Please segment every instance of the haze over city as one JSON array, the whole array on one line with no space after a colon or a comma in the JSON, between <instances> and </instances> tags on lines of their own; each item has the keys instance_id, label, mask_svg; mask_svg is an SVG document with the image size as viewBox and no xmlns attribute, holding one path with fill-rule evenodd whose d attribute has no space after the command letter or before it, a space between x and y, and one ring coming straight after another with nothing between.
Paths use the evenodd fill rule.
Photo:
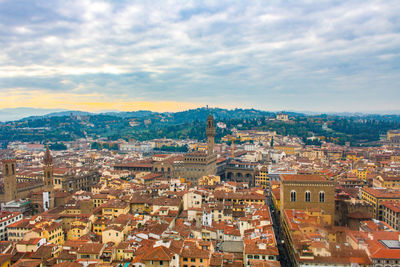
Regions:
<instances>
[{"instance_id":1,"label":"haze over city","mask_svg":"<svg viewBox=\"0 0 400 267\"><path fill-rule=\"evenodd\" d=\"M328 112L366 112L393 111L398 109L400 96L399 84L400 40L400 1L390 1L198 1L4 1L0 2L0 108L24 107L91 111L112 110L129 110L176 111L208 105L226 108L242 107L276 111L285 110Z\"/></svg>"}]
</instances>

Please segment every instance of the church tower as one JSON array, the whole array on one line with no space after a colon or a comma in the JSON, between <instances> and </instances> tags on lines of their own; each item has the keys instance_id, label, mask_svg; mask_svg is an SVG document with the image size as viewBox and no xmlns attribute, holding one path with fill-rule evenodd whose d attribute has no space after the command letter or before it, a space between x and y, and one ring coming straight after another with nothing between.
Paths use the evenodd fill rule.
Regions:
<instances>
[{"instance_id":1,"label":"church tower","mask_svg":"<svg viewBox=\"0 0 400 267\"><path fill-rule=\"evenodd\" d=\"M214 153L214 140L216 133L216 131L214 125L214 119L212 115L210 113L209 116L207 118L206 137L207 135L207 151L208 155L213 155Z\"/></svg>"},{"instance_id":2,"label":"church tower","mask_svg":"<svg viewBox=\"0 0 400 267\"><path fill-rule=\"evenodd\" d=\"M43 162L43 174L44 172L43 178L44 184L43 201L43 205L44 211L54 207L55 202L54 197L54 187L53 166L53 162L51 154L48 145L47 145L45 154Z\"/></svg>"},{"instance_id":3,"label":"church tower","mask_svg":"<svg viewBox=\"0 0 400 267\"><path fill-rule=\"evenodd\" d=\"M47 145L43 163L43 170L44 174L43 178L44 184L44 191L50 192L53 191L54 184L53 173L53 162L52 157L49 149Z\"/></svg>"},{"instance_id":4,"label":"church tower","mask_svg":"<svg viewBox=\"0 0 400 267\"><path fill-rule=\"evenodd\" d=\"M4 189L4 202L8 202L17 198L17 189L16 168L16 159L4 159L2 162L3 169Z\"/></svg>"}]
</instances>

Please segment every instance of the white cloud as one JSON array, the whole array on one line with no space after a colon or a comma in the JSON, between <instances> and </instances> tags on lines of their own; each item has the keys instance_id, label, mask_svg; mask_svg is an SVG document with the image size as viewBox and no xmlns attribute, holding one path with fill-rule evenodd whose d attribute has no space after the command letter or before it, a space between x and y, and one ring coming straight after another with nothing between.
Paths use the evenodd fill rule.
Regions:
<instances>
[{"instance_id":1,"label":"white cloud","mask_svg":"<svg viewBox=\"0 0 400 267\"><path fill-rule=\"evenodd\" d=\"M0 2L0 33L8 33L0 39L0 49L4 52L0 59L0 79L16 79L12 83L19 88L18 79L22 77L38 78L45 88L49 90L46 80L73 80L74 86L66 86L64 90L94 91L99 90L151 99L155 97L193 101L200 97L212 100L224 95L222 101L239 102L236 98L244 99L249 102L242 104L261 106L268 99L274 99L277 108L284 103L299 109L302 103L297 100L307 98L317 106L324 97L334 95L331 99L346 108L346 99L371 91L372 95L368 102L384 106L387 100L396 105L396 98L387 99L378 95L372 87L372 77L380 77L387 73L384 89L400 97L397 86L400 82L398 57L400 53L400 22L397 17L400 12L400 3L396 1L347 1L338 3L334 1L304 2L298 1L291 3L256 1L97 1L26 1L26 14L20 14L17 9L8 8L7 16L1 16L14 1ZM342 96L334 94L338 91L347 91ZM357 75L357 83L351 81ZM323 90L317 85L325 85ZM10 27L15 30L6 32Z\"/></svg>"}]
</instances>

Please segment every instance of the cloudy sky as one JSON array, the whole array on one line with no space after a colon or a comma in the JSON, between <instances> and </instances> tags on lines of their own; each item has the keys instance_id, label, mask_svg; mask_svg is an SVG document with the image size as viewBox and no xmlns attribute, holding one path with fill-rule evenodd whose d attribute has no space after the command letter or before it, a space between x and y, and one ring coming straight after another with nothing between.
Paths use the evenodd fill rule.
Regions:
<instances>
[{"instance_id":1,"label":"cloudy sky","mask_svg":"<svg viewBox=\"0 0 400 267\"><path fill-rule=\"evenodd\" d=\"M174 111L206 105L231 108L238 107L251 107L267 110L348 111L400 110L400 0L369 1L365 0L330 1L326 0L306 1L220 1L151 1L27 0L0 0L0 108L27 107L77 109L91 111L118 109L123 110L147 109L161 111Z\"/></svg>"}]
</instances>

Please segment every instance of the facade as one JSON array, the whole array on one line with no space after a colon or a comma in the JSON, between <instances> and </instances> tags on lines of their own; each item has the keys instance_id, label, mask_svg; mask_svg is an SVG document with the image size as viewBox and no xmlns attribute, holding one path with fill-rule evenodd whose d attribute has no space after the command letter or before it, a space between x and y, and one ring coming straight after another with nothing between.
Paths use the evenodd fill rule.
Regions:
<instances>
[{"instance_id":1,"label":"facade","mask_svg":"<svg viewBox=\"0 0 400 267\"><path fill-rule=\"evenodd\" d=\"M383 217L383 221L387 223L389 225L394 229L398 231L400 231L400 203L398 202L383 202L382 205Z\"/></svg>"},{"instance_id":2,"label":"facade","mask_svg":"<svg viewBox=\"0 0 400 267\"><path fill-rule=\"evenodd\" d=\"M280 113L276 115L276 119L282 121L289 121L288 115L283 113Z\"/></svg>"},{"instance_id":3,"label":"facade","mask_svg":"<svg viewBox=\"0 0 400 267\"><path fill-rule=\"evenodd\" d=\"M382 203L387 201L400 202L400 190L395 190L380 188L365 188L365 186L362 190L361 194L361 198L372 204L374 209L374 217L379 220L383 220L383 207Z\"/></svg>"},{"instance_id":4,"label":"facade","mask_svg":"<svg viewBox=\"0 0 400 267\"><path fill-rule=\"evenodd\" d=\"M0 211L0 239L1 241L8 240L7 230L6 228L7 226L19 221L23 219L23 215L21 213L17 212Z\"/></svg>"},{"instance_id":5,"label":"facade","mask_svg":"<svg viewBox=\"0 0 400 267\"><path fill-rule=\"evenodd\" d=\"M387 139L391 145L398 146L400 145L400 130L391 130L387 132Z\"/></svg>"},{"instance_id":6,"label":"facade","mask_svg":"<svg viewBox=\"0 0 400 267\"><path fill-rule=\"evenodd\" d=\"M207 152L194 152L185 154L184 158L182 176L184 178L189 182L193 184L197 184L199 179L204 176L216 174L216 166L217 156L214 150L214 143L215 133L214 120L212 115L210 114L207 118L206 136L207 136Z\"/></svg>"},{"instance_id":7,"label":"facade","mask_svg":"<svg viewBox=\"0 0 400 267\"><path fill-rule=\"evenodd\" d=\"M263 166L260 170L260 171L256 173L255 178L255 185L264 189L268 191L266 192L270 192L270 183L268 173L268 168L267 166Z\"/></svg>"},{"instance_id":8,"label":"facade","mask_svg":"<svg viewBox=\"0 0 400 267\"><path fill-rule=\"evenodd\" d=\"M8 202L16 199L17 197L17 189L16 168L16 159L6 159L2 161L3 169L4 189L4 196L3 200L4 202Z\"/></svg>"},{"instance_id":9,"label":"facade","mask_svg":"<svg viewBox=\"0 0 400 267\"><path fill-rule=\"evenodd\" d=\"M297 174L295 175L281 175L281 179L280 204L281 210L290 209L297 209L301 210L312 209L319 209L323 210L324 214L330 214L333 221L335 210L335 191L334 181L328 180L325 176L319 175L303 175Z\"/></svg>"}]
</instances>

